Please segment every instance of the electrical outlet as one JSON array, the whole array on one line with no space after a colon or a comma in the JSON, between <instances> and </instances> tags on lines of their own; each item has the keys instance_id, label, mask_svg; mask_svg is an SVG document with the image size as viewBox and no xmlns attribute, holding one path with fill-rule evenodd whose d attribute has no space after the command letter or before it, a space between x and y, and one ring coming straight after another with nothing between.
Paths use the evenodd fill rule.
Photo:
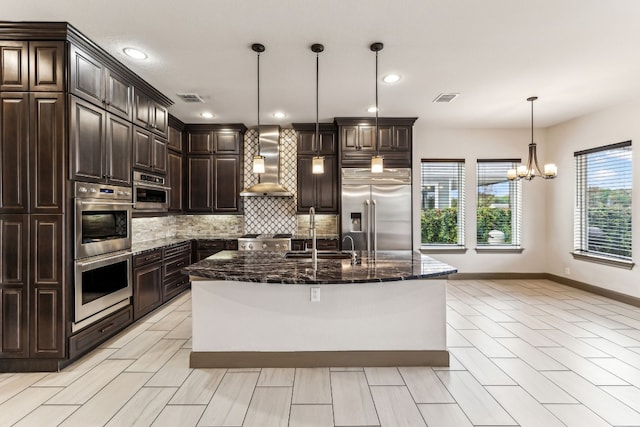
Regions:
<instances>
[{"instance_id":1,"label":"electrical outlet","mask_svg":"<svg viewBox=\"0 0 640 427\"><path fill-rule=\"evenodd\" d=\"M569 267L565 267L564 269L565 275L569 276L571 273L570 269Z\"/></svg>"},{"instance_id":2,"label":"electrical outlet","mask_svg":"<svg viewBox=\"0 0 640 427\"><path fill-rule=\"evenodd\" d=\"M310 293L311 301L314 302L319 302L320 300L320 288L318 287L311 287L310 289Z\"/></svg>"}]
</instances>

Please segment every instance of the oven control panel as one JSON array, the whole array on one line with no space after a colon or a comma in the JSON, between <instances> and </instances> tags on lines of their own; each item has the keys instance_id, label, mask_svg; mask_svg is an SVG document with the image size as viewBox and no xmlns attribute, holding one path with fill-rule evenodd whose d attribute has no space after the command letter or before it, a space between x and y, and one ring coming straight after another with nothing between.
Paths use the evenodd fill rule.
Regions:
<instances>
[{"instance_id":1,"label":"oven control panel","mask_svg":"<svg viewBox=\"0 0 640 427\"><path fill-rule=\"evenodd\" d=\"M79 182L75 182L75 197L80 198L102 199L121 200L132 201L132 193L131 188L125 187L102 184Z\"/></svg>"}]
</instances>

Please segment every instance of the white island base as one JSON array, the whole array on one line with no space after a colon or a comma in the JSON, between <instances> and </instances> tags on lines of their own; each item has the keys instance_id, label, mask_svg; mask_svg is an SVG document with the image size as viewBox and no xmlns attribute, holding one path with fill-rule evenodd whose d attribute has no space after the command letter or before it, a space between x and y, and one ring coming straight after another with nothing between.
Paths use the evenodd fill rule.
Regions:
<instances>
[{"instance_id":1,"label":"white island base","mask_svg":"<svg viewBox=\"0 0 640 427\"><path fill-rule=\"evenodd\" d=\"M192 276L193 343L190 364L191 368L242 367L400 366L449 366L449 355L446 345L446 279L430 279L367 283L331 284L282 284L208 280ZM310 301L315 288L320 290L320 301Z\"/></svg>"}]
</instances>

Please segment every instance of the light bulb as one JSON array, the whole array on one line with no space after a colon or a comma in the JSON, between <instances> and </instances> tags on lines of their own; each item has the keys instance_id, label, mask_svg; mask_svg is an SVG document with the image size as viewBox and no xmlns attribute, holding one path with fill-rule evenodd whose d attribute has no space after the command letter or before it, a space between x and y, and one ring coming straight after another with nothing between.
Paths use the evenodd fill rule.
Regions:
<instances>
[{"instance_id":1,"label":"light bulb","mask_svg":"<svg viewBox=\"0 0 640 427\"><path fill-rule=\"evenodd\" d=\"M264 157L260 155L255 155L253 161L253 173L259 174L261 173L265 173L265 161L264 163L265 158Z\"/></svg>"},{"instance_id":2,"label":"light bulb","mask_svg":"<svg viewBox=\"0 0 640 427\"><path fill-rule=\"evenodd\" d=\"M372 157L371 162L371 172L374 173L382 173L384 168L383 167L383 157L379 155L377 155Z\"/></svg>"},{"instance_id":3,"label":"light bulb","mask_svg":"<svg viewBox=\"0 0 640 427\"><path fill-rule=\"evenodd\" d=\"M315 174L323 174L324 172L324 157L320 156L314 156L312 160L312 173Z\"/></svg>"}]
</instances>

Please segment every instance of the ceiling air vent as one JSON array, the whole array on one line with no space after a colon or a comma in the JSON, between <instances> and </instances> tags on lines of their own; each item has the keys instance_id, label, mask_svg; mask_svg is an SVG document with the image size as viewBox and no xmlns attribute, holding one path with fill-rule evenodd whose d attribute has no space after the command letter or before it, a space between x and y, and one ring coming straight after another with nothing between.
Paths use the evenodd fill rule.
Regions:
<instances>
[{"instance_id":1,"label":"ceiling air vent","mask_svg":"<svg viewBox=\"0 0 640 427\"><path fill-rule=\"evenodd\" d=\"M201 96L195 93L178 93L177 96L185 102L188 103L204 103L204 101Z\"/></svg>"},{"instance_id":2,"label":"ceiling air vent","mask_svg":"<svg viewBox=\"0 0 640 427\"><path fill-rule=\"evenodd\" d=\"M432 101L435 103L448 103L452 102L455 98L459 96L459 93L443 93L439 95Z\"/></svg>"}]
</instances>

